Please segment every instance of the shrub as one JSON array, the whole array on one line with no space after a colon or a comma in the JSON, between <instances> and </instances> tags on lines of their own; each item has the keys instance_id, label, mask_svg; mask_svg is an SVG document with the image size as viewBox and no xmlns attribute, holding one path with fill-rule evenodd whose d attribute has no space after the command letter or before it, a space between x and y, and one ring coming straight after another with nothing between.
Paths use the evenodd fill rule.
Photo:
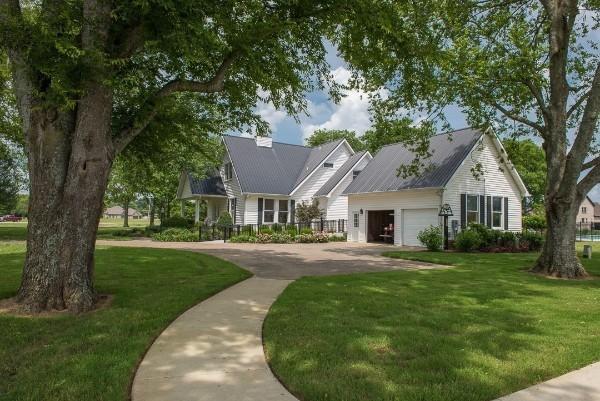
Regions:
<instances>
[{"instance_id":1,"label":"shrub","mask_svg":"<svg viewBox=\"0 0 600 401\"><path fill-rule=\"evenodd\" d=\"M465 252L469 252L479 248L481 243L481 239L479 233L474 230L467 230L462 231L458 233L454 242L455 247L459 250Z\"/></svg>"},{"instance_id":2,"label":"shrub","mask_svg":"<svg viewBox=\"0 0 600 401\"><path fill-rule=\"evenodd\" d=\"M254 236L242 234L231 238L230 239L229 241L233 243L252 243L256 242L256 236Z\"/></svg>"},{"instance_id":3,"label":"shrub","mask_svg":"<svg viewBox=\"0 0 600 401\"><path fill-rule=\"evenodd\" d=\"M315 242L315 238L313 234L312 233L310 234L300 234L295 238L296 242L303 243L313 243Z\"/></svg>"},{"instance_id":4,"label":"shrub","mask_svg":"<svg viewBox=\"0 0 600 401\"><path fill-rule=\"evenodd\" d=\"M271 242L274 243L288 243L292 242L292 238L289 234L285 233L273 233L271 236Z\"/></svg>"},{"instance_id":5,"label":"shrub","mask_svg":"<svg viewBox=\"0 0 600 401\"><path fill-rule=\"evenodd\" d=\"M531 230L540 231L546 229L547 224L545 216L541 214L533 214L529 215L523 216L522 222L523 224L523 228L527 230Z\"/></svg>"},{"instance_id":6,"label":"shrub","mask_svg":"<svg viewBox=\"0 0 600 401\"><path fill-rule=\"evenodd\" d=\"M334 234L329 236L329 241L332 242L346 242L347 240L347 234L345 233L341 234Z\"/></svg>"},{"instance_id":7,"label":"shrub","mask_svg":"<svg viewBox=\"0 0 600 401\"><path fill-rule=\"evenodd\" d=\"M538 251L541 249L544 242L544 239L542 235L538 233L525 231L520 236L520 246L529 250L530 251Z\"/></svg>"},{"instance_id":8,"label":"shrub","mask_svg":"<svg viewBox=\"0 0 600 401\"><path fill-rule=\"evenodd\" d=\"M313 234L313 230L311 228L307 227L301 229L300 234L309 235L309 234Z\"/></svg>"},{"instance_id":9,"label":"shrub","mask_svg":"<svg viewBox=\"0 0 600 401\"><path fill-rule=\"evenodd\" d=\"M517 239L516 235L512 232L508 231L504 232L502 232L500 236L500 245L507 248L515 248L517 244Z\"/></svg>"},{"instance_id":10,"label":"shrub","mask_svg":"<svg viewBox=\"0 0 600 401\"><path fill-rule=\"evenodd\" d=\"M324 232L317 232L313 234L314 242L319 243L325 243L329 242L329 236Z\"/></svg>"},{"instance_id":11,"label":"shrub","mask_svg":"<svg viewBox=\"0 0 600 401\"><path fill-rule=\"evenodd\" d=\"M282 232L283 228L279 223L276 223L271 226L272 233L273 232L275 233Z\"/></svg>"},{"instance_id":12,"label":"shrub","mask_svg":"<svg viewBox=\"0 0 600 401\"><path fill-rule=\"evenodd\" d=\"M292 226L288 227L287 226L286 233L292 237L296 237L298 235L298 231L296 227Z\"/></svg>"},{"instance_id":13,"label":"shrub","mask_svg":"<svg viewBox=\"0 0 600 401\"><path fill-rule=\"evenodd\" d=\"M229 212L223 212L218 218L216 223L218 227L228 227L232 225L233 224L233 220Z\"/></svg>"},{"instance_id":14,"label":"shrub","mask_svg":"<svg viewBox=\"0 0 600 401\"><path fill-rule=\"evenodd\" d=\"M272 234L268 233L260 232L256 237L256 242L259 243L271 243L272 241Z\"/></svg>"},{"instance_id":15,"label":"shrub","mask_svg":"<svg viewBox=\"0 0 600 401\"><path fill-rule=\"evenodd\" d=\"M304 223L308 223L312 221L321 217L321 211L319 207L319 202L315 199L310 203L304 201L296 205L295 212L296 219L300 222Z\"/></svg>"},{"instance_id":16,"label":"shrub","mask_svg":"<svg viewBox=\"0 0 600 401\"><path fill-rule=\"evenodd\" d=\"M193 227L194 223L192 219L188 219L180 216L174 216L161 220L161 228L189 228Z\"/></svg>"},{"instance_id":17,"label":"shrub","mask_svg":"<svg viewBox=\"0 0 600 401\"><path fill-rule=\"evenodd\" d=\"M241 228L240 232L245 235L252 236L256 236L256 231L253 225L246 225L242 227Z\"/></svg>"},{"instance_id":18,"label":"shrub","mask_svg":"<svg viewBox=\"0 0 600 401\"><path fill-rule=\"evenodd\" d=\"M442 231L440 227L431 225L418 233L417 238L428 250L433 251L440 251L443 241Z\"/></svg>"},{"instance_id":19,"label":"shrub","mask_svg":"<svg viewBox=\"0 0 600 401\"><path fill-rule=\"evenodd\" d=\"M470 224L468 229L477 233L480 239L480 247L492 247L498 245L499 241L503 232L491 229L484 225L480 224Z\"/></svg>"},{"instance_id":20,"label":"shrub","mask_svg":"<svg viewBox=\"0 0 600 401\"><path fill-rule=\"evenodd\" d=\"M259 234L265 234L270 235L274 232L273 231L269 226L261 226L259 232Z\"/></svg>"},{"instance_id":21,"label":"shrub","mask_svg":"<svg viewBox=\"0 0 600 401\"><path fill-rule=\"evenodd\" d=\"M154 240L166 242L190 242L197 241L198 238L196 233L187 229L175 228L170 228L159 233L153 234L152 237Z\"/></svg>"}]
</instances>

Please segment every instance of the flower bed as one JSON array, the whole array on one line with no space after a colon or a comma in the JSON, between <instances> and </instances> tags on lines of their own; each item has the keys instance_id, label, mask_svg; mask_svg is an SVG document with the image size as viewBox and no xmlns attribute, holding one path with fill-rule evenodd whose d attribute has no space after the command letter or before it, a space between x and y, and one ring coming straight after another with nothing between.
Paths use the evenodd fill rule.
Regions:
<instances>
[{"instance_id":1,"label":"flower bed","mask_svg":"<svg viewBox=\"0 0 600 401\"><path fill-rule=\"evenodd\" d=\"M249 235L245 234L231 237L229 241L233 243L304 243L321 243L346 241L346 234L341 235L337 234L330 235L324 232L307 232L303 230L303 233L298 234L287 231L277 232L267 231L269 232L262 232L255 235Z\"/></svg>"}]
</instances>

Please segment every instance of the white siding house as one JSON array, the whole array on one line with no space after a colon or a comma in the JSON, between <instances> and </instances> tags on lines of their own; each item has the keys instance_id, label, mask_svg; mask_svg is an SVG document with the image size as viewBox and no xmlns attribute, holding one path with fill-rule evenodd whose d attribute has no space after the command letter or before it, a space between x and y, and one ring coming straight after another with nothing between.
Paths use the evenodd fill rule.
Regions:
<instances>
[{"instance_id":1,"label":"white siding house","mask_svg":"<svg viewBox=\"0 0 600 401\"><path fill-rule=\"evenodd\" d=\"M355 180L343 191L348 197L348 241L365 242L392 242L397 245L422 246L417 239L418 232L431 225L441 225L441 219L438 215L441 205L450 204L454 215L449 220L450 231L456 231L471 223L479 223L495 229L515 231L521 231L521 201L528 193L518 174L506 157L506 153L497 137L489 130L484 133L470 128L432 138L430 148L433 154L429 168L419 177L398 177L396 171L398 165L410 163L414 158L413 153L401 145L393 145L382 149Z\"/></svg>"}]
</instances>

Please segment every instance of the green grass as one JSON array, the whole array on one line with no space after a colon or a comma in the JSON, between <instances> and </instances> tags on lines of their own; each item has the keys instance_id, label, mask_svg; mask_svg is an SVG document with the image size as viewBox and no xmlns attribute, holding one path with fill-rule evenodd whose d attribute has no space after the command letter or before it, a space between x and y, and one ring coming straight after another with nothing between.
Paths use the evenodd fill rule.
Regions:
<instances>
[{"instance_id":1,"label":"green grass","mask_svg":"<svg viewBox=\"0 0 600 401\"><path fill-rule=\"evenodd\" d=\"M189 307L233 284L249 276L247 272L229 263L210 256L181 251L126 248L105 248L97 250L96 263L96 287L99 293L112 294L115 299L110 307L86 315L39 318L19 318L0 315L0 400L80 401L85 400L127 400L130 381L137 363L153 340L170 322ZM0 298L12 297L18 288L24 253L24 244L0 243Z\"/></svg>"},{"instance_id":2,"label":"green grass","mask_svg":"<svg viewBox=\"0 0 600 401\"><path fill-rule=\"evenodd\" d=\"M145 222L147 226L147 220L136 220L136 223L129 228L123 228L122 225L105 223L101 222L98 231L97 239L124 240L130 240L136 237L119 236L114 234L117 232L125 231L130 231L135 228L145 227L139 222ZM14 240L23 241L27 239L27 222L20 222L18 223L0 223L0 241L7 241ZM120 219L113 219L117 221Z\"/></svg>"},{"instance_id":3,"label":"green grass","mask_svg":"<svg viewBox=\"0 0 600 401\"><path fill-rule=\"evenodd\" d=\"M391 252L390 257L454 264L450 270L402 271L341 276L303 278L291 284L273 306L264 324L264 339L267 356L274 371L288 388L301 399L311 401L337 400L350 401L367 400L488 401L600 360L600 279L573 281L550 279L527 273L537 254L474 254L415 252ZM600 258L583 261L589 273L600 275ZM600 254L599 243L594 251Z\"/></svg>"}]
</instances>

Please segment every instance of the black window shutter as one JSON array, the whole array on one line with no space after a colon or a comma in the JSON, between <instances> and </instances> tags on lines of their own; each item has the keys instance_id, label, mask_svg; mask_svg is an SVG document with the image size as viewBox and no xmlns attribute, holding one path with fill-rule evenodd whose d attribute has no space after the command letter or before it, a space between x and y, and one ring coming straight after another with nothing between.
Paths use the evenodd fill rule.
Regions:
<instances>
[{"instance_id":1,"label":"black window shutter","mask_svg":"<svg viewBox=\"0 0 600 401\"><path fill-rule=\"evenodd\" d=\"M487 221L487 225L490 229L492 226L492 200L491 196L487 196L487 200L486 198L487 204L486 212L487 214L487 218L486 223Z\"/></svg>"},{"instance_id":2,"label":"black window shutter","mask_svg":"<svg viewBox=\"0 0 600 401\"><path fill-rule=\"evenodd\" d=\"M236 224L237 206L237 198L232 198L232 211L233 213L232 218L233 224Z\"/></svg>"},{"instance_id":3,"label":"black window shutter","mask_svg":"<svg viewBox=\"0 0 600 401\"><path fill-rule=\"evenodd\" d=\"M461 223L461 228L464 229L466 228L466 220L467 222L466 215L466 194L461 194L460 197L460 203Z\"/></svg>"},{"instance_id":4,"label":"black window shutter","mask_svg":"<svg viewBox=\"0 0 600 401\"><path fill-rule=\"evenodd\" d=\"M295 200L290 200L290 221L291 223L295 223Z\"/></svg>"},{"instance_id":5,"label":"black window shutter","mask_svg":"<svg viewBox=\"0 0 600 401\"><path fill-rule=\"evenodd\" d=\"M504 199L504 229L507 230L509 229L509 224L508 205L508 199L506 196Z\"/></svg>"},{"instance_id":6,"label":"black window shutter","mask_svg":"<svg viewBox=\"0 0 600 401\"><path fill-rule=\"evenodd\" d=\"M258 224L261 225L262 223L263 205L263 198L258 198Z\"/></svg>"},{"instance_id":7,"label":"black window shutter","mask_svg":"<svg viewBox=\"0 0 600 401\"><path fill-rule=\"evenodd\" d=\"M486 216L485 209L485 196L481 195L479 195L479 199L480 205L479 209L480 214L479 223L481 224L485 224L486 220L485 221Z\"/></svg>"}]
</instances>

